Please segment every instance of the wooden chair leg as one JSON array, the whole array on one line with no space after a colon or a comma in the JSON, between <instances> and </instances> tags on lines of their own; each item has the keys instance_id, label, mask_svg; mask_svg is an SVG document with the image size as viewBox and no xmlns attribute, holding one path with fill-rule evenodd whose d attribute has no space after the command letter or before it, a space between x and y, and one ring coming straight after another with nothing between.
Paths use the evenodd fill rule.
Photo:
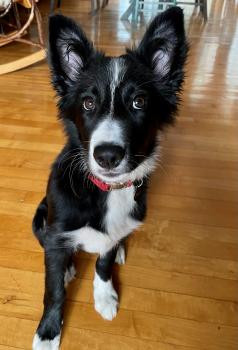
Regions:
<instances>
[{"instance_id":1,"label":"wooden chair leg","mask_svg":"<svg viewBox=\"0 0 238 350\"><path fill-rule=\"evenodd\" d=\"M107 6L109 1L110 0L103 0L102 7L103 8Z\"/></svg>"},{"instance_id":2,"label":"wooden chair leg","mask_svg":"<svg viewBox=\"0 0 238 350\"><path fill-rule=\"evenodd\" d=\"M137 0L130 0L130 4L127 10L122 14L121 19L122 20L129 20L129 18L131 15L133 19L135 17L135 13L136 3Z\"/></svg>"},{"instance_id":3,"label":"wooden chair leg","mask_svg":"<svg viewBox=\"0 0 238 350\"><path fill-rule=\"evenodd\" d=\"M55 0L50 0L50 14L53 14L55 7Z\"/></svg>"},{"instance_id":4,"label":"wooden chair leg","mask_svg":"<svg viewBox=\"0 0 238 350\"><path fill-rule=\"evenodd\" d=\"M202 9L203 16L205 20L206 22L208 17L207 8L207 0L203 0Z\"/></svg>"},{"instance_id":5,"label":"wooden chair leg","mask_svg":"<svg viewBox=\"0 0 238 350\"><path fill-rule=\"evenodd\" d=\"M38 33L40 45L43 47L44 47L45 41L44 43L44 38L42 22L42 17L40 12L37 6L35 8L35 15L37 26Z\"/></svg>"}]
</instances>

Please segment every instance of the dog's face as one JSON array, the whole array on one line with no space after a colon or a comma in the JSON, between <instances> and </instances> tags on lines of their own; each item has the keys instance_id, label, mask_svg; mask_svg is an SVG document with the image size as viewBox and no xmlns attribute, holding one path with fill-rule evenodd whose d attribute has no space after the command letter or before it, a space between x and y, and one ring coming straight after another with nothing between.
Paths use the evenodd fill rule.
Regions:
<instances>
[{"instance_id":1,"label":"dog's face","mask_svg":"<svg viewBox=\"0 0 238 350\"><path fill-rule=\"evenodd\" d=\"M126 54L119 57L108 57L95 50L82 31L72 20L59 15L51 17L50 22L49 53L52 70L53 84L61 98L59 103L61 116L65 123L70 142L79 150L84 169L106 182L123 182L142 178L154 169L158 146L157 133L164 125L172 122L177 106L178 95L183 79L183 68L186 56L187 46L185 37L182 11L178 8L172 8L154 19L144 36L138 48L134 50L128 50Z\"/></svg>"}]
</instances>

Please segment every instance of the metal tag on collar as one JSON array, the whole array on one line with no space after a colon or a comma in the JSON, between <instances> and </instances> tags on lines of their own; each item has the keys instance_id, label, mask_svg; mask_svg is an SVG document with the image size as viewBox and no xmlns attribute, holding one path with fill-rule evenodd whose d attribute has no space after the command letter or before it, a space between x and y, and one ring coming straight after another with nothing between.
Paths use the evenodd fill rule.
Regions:
<instances>
[{"instance_id":1,"label":"metal tag on collar","mask_svg":"<svg viewBox=\"0 0 238 350\"><path fill-rule=\"evenodd\" d=\"M136 201L141 192L141 188L143 184L143 179L141 179L138 184L135 184L134 182L135 187L134 200Z\"/></svg>"},{"instance_id":2,"label":"metal tag on collar","mask_svg":"<svg viewBox=\"0 0 238 350\"><path fill-rule=\"evenodd\" d=\"M142 178L139 183L139 184L134 187L139 188L143 185L143 178Z\"/></svg>"}]
</instances>

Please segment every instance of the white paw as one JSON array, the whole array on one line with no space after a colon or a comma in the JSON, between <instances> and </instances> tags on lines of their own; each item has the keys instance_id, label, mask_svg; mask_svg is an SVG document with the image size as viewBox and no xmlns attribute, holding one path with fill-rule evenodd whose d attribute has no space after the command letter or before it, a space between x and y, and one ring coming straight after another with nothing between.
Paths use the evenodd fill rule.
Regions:
<instances>
[{"instance_id":1,"label":"white paw","mask_svg":"<svg viewBox=\"0 0 238 350\"><path fill-rule=\"evenodd\" d=\"M124 245L123 244L119 244L117 251L116 258L115 257L115 262L120 265L126 264L125 263L126 257Z\"/></svg>"},{"instance_id":2,"label":"white paw","mask_svg":"<svg viewBox=\"0 0 238 350\"><path fill-rule=\"evenodd\" d=\"M41 340L41 339L37 333L36 333L33 339L32 350L59 350L60 342L60 334L53 339L51 340Z\"/></svg>"},{"instance_id":3,"label":"white paw","mask_svg":"<svg viewBox=\"0 0 238 350\"><path fill-rule=\"evenodd\" d=\"M117 313L118 303L118 296L116 292L113 287L111 280L105 282L99 277L97 273L95 273L94 284L94 294L95 308L98 313L105 319L107 320L111 320L115 317Z\"/></svg>"},{"instance_id":4,"label":"white paw","mask_svg":"<svg viewBox=\"0 0 238 350\"><path fill-rule=\"evenodd\" d=\"M70 282L74 279L76 274L76 270L74 264L73 264L68 268L67 269L64 276L64 284L65 288L67 287Z\"/></svg>"}]
</instances>

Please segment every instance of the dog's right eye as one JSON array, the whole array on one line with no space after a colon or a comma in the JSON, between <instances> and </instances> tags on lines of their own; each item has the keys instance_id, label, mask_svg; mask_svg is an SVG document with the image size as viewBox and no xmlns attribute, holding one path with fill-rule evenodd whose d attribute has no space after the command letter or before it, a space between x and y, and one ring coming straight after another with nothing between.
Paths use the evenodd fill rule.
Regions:
<instances>
[{"instance_id":1,"label":"dog's right eye","mask_svg":"<svg viewBox=\"0 0 238 350\"><path fill-rule=\"evenodd\" d=\"M91 111L95 109L95 102L93 98L91 97L86 97L83 101L83 108L88 111Z\"/></svg>"},{"instance_id":2,"label":"dog's right eye","mask_svg":"<svg viewBox=\"0 0 238 350\"><path fill-rule=\"evenodd\" d=\"M145 106L145 97L143 95L139 95L135 97L133 101L133 108L137 110L140 110L144 108Z\"/></svg>"}]
</instances>

